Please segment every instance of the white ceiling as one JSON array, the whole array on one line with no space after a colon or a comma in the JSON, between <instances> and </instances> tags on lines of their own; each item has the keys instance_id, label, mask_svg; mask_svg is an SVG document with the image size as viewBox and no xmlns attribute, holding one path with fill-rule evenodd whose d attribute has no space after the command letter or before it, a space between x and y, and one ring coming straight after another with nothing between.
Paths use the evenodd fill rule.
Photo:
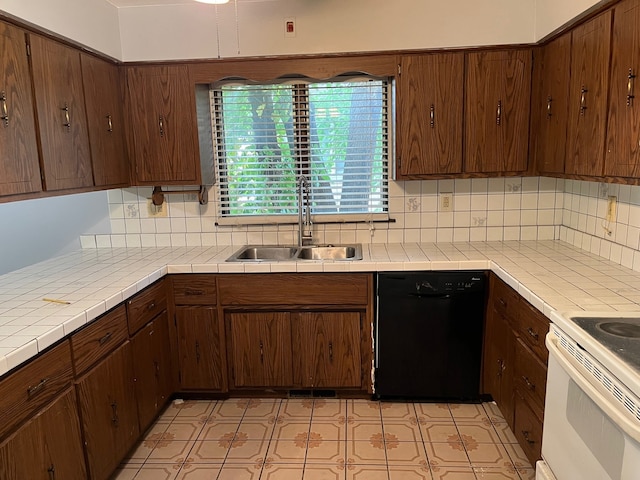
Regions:
<instances>
[{"instance_id":1,"label":"white ceiling","mask_svg":"<svg viewBox=\"0 0 640 480\"><path fill-rule=\"evenodd\" d=\"M123 7L152 6L168 5L172 5L191 4L195 3L195 0L105 0L118 8ZM275 1L273 0L235 0L243 3L258 2ZM230 0L232 4L234 0Z\"/></svg>"}]
</instances>

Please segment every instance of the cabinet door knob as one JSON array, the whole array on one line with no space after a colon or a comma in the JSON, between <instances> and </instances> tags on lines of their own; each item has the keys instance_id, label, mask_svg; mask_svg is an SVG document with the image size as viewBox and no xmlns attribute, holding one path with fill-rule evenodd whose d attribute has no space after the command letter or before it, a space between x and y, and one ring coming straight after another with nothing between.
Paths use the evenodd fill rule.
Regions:
<instances>
[{"instance_id":1,"label":"cabinet door knob","mask_svg":"<svg viewBox=\"0 0 640 480\"><path fill-rule=\"evenodd\" d=\"M329 342L328 346L329 348L329 357L330 361L333 361L333 346L332 342Z\"/></svg>"},{"instance_id":2,"label":"cabinet door knob","mask_svg":"<svg viewBox=\"0 0 640 480\"><path fill-rule=\"evenodd\" d=\"M50 480L55 480L56 477L55 472L55 466L52 464L47 470L49 477Z\"/></svg>"},{"instance_id":3,"label":"cabinet door knob","mask_svg":"<svg viewBox=\"0 0 640 480\"><path fill-rule=\"evenodd\" d=\"M531 445L535 443L536 443L536 441L530 438L530 433L527 431L523 430L522 433L524 438L527 443Z\"/></svg>"},{"instance_id":4,"label":"cabinet door knob","mask_svg":"<svg viewBox=\"0 0 640 480\"><path fill-rule=\"evenodd\" d=\"M114 401L111 405L112 411L112 422L115 427L118 427L119 425L118 409L117 402Z\"/></svg>"},{"instance_id":5,"label":"cabinet door knob","mask_svg":"<svg viewBox=\"0 0 640 480\"><path fill-rule=\"evenodd\" d=\"M28 387L27 392L29 398L30 398L43 390L46 385L49 381L49 378L44 378L39 381L36 385Z\"/></svg>"},{"instance_id":6,"label":"cabinet door knob","mask_svg":"<svg viewBox=\"0 0 640 480\"><path fill-rule=\"evenodd\" d=\"M633 94L633 86L634 79L637 77L633 73L632 69L630 67L628 75L627 92L627 100L626 105L628 106L632 106L633 104L633 99L635 98Z\"/></svg>"},{"instance_id":7,"label":"cabinet door knob","mask_svg":"<svg viewBox=\"0 0 640 480\"><path fill-rule=\"evenodd\" d=\"M549 95L547 98L547 117L549 120L552 116L552 102L553 100L551 96Z\"/></svg>"},{"instance_id":8,"label":"cabinet door knob","mask_svg":"<svg viewBox=\"0 0 640 480\"><path fill-rule=\"evenodd\" d=\"M159 131L160 137L164 137L165 132L164 121L164 117L163 115L159 115L159 119L158 121L159 127Z\"/></svg>"},{"instance_id":9,"label":"cabinet door knob","mask_svg":"<svg viewBox=\"0 0 640 480\"><path fill-rule=\"evenodd\" d=\"M2 103L2 114L0 117L4 124L6 128L7 127L9 126L9 121L8 108L7 103L6 92L2 91L0 94L0 100Z\"/></svg>"},{"instance_id":10,"label":"cabinet door knob","mask_svg":"<svg viewBox=\"0 0 640 480\"><path fill-rule=\"evenodd\" d=\"M527 376L522 376L522 378L526 384L529 389L533 391L534 389L535 391L535 384L531 383Z\"/></svg>"},{"instance_id":11,"label":"cabinet door knob","mask_svg":"<svg viewBox=\"0 0 640 480\"><path fill-rule=\"evenodd\" d=\"M111 338L112 336L112 332L107 332L103 337L99 339L99 345L101 346L108 342Z\"/></svg>"},{"instance_id":12,"label":"cabinet door knob","mask_svg":"<svg viewBox=\"0 0 640 480\"><path fill-rule=\"evenodd\" d=\"M263 343L261 340L259 344L260 356L260 362L263 363L264 363L264 354Z\"/></svg>"},{"instance_id":13,"label":"cabinet door knob","mask_svg":"<svg viewBox=\"0 0 640 480\"><path fill-rule=\"evenodd\" d=\"M585 110L587 109L586 102L586 93L589 91L584 87L586 86L582 86L581 90L580 105L580 115L584 117Z\"/></svg>"},{"instance_id":14,"label":"cabinet door knob","mask_svg":"<svg viewBox=\"0 0 640 480\"><path fill-rule=\"evenodd\" d=\"M496 118L496 125L499 126L501 125L502 109L502 104L501 100L499 100L497 105Z\"/></svg>"},{"instance_id":15,"label":"cabinet door knob","mask_svg":"<svg viewBox=\"0 0 640 480\"><path fill-rule=\"evenodd\" d=\"M530 327L527 330L528 335L537 341L539 338L539 334L536 332Z\"/></svg>"},{"instance_id":16,"label":"cabinet door knob","mask_svg":"<svg viewBox=\"0 0 640 480\"><path fill-rule=\"evenodd\" d=\"M430 109L430 128L435 128L435 108L434 104L431 104Z\"/></svg>"},{"instance_id":17,"label":"cabinet door knob","mask_svg":"<svg viewBox=\"0 0 640 480\"><path fill-rule=\"evenodd\" d=\"M68 105L65 101L64 107L60 109L64 112L64 120L63 125L67 130L68 134L70 132L71 128L70 114L70 110Z\"/></svg>"},{"instance_id":18,"label":"cabinet door knob","mask_svg":"<svg viewBox=\"0 0 640 480\"><path fill-rule=\"evenodd\" d=\"M108 114L107 116L106 114L107 124L107 132L112 133L113 131L113 127L112 116Z\"/></svg>"}]
</instances>

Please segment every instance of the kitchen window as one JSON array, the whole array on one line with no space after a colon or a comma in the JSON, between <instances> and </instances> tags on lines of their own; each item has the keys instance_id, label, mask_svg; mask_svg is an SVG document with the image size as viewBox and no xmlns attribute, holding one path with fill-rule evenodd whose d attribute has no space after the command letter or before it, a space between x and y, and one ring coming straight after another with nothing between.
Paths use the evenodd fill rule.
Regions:
<instances>
[{"instance_id":1,"label":"kitchen window","mask_svg":"<svg viewBox=\"0 0 640 480\"><path fill-rule=\"evenodd\" d=\"M293 79L265 84L231 81L215 83L211 91L212 113L220 205L220 219L224 223L286 223L294 221L297 215L297 182L301 175L309 179L311 210L315 222L388 219L388 170L391 132L390 121L390 79L374 77L344 77L320 81Z\"/></svg>"}]
</instances>

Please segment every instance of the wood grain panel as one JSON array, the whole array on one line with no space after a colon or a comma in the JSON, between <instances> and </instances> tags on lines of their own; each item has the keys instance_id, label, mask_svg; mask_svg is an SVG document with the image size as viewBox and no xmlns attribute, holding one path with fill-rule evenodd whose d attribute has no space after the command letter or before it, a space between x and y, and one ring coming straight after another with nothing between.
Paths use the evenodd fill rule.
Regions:
<instances>
[{"instance_id":1,"label":"wood grain panel","mask_svg":"<svg viewBox=\"0 0 640 480\"><path fill-rule=\"evenodd\" d=\"M41 145L42 164L46 191L59 190L93 186L93 180L84 95L79 51L37 35L30 35L31 55L34 88ZM67 119L64 108L68 108L69 127L65 126Z\"/></svg>"},{"instance_id":2,"label":"wood grain panel","mask_svg":"<svg viewBox=\"0 0 640 480\"><path fill-rule=\"evenodd\" d=\"M171 66L150 66L130 67L126 69L128 97L128 116L133 142L133 151L130 156L134 166L135 176L134 183L140 185L197 184L201 183L201 177L195 102L194 83L190 81L189 68L185 64Z\"/></svg>"},{"instance_id":3,"label":"wood grain panel","mask_svg":"<svg viewBox=\"0 0 640 480\"><path fill-rule=\"evenodd\" d=\"M297 386L305 388L341 388L345 387L360 388L362 384L361 357L360 350L361 317L359 312L306 312L293 315L292 323L294 382Z\"/></svg>"},{"instance_id":4,"label":"wood grain panel","mask_svg":"<svg viewBox=\"0 0 640 480\"><path fill-rule=\"evenodd\" d=\"M609 103L607 136L605 156L605 176L640 177L640 77L640 7L640 0L627 0L616 4L614 11L613 38L611 62L611 73L609 89L610 96ZM635 98L628 99L629 94Z\"/></svg>"},{"instance_id":5,"label":"wood grain panel","mask_svg":"<svg viewBox=\"0 0 640 480\"><path fill-rule=\"evenodd\" d=\"M49 402L72 381L71 349L68 340L60 344L7 376L0 383L0 391L4 393L0 397L0 439Z\"/></svg>"},{"instance_id":6,"label":"wood grain panel","mask_svg":"<svg viewBox=\"0 0 640 480\"><path fill-rule=\"evenodd\" d=\"M272 274L226 275L218 277L218 285L221 305L366 305L370 294L368 286L368 274L297 274Z\"/></svg>"},{"instance_id":7,"label":"wood grain panel","mask_svg":"<svg viewBox=\"0 0 640 480\"><path fill-rule=\"evenodd\" d=\"M565 172L571 174L594 176L603 176L605 133L607 113L607 103L612 14L609 10L573 30L572 35L572 51L568 134L568 142Z\"/></svg>"},{"instance_id":8,"label":"wood grain panel","mask_svg":"<svg viewBox=\"0 0 640 480\"><path fill-rule=\"evenodd\" d=\"M71 340L72 351L75 375L78 376L82 374L119 345L128 338L126 310L123 304L98 319L79 332L72 335Z\"/></svg>"},{"instance_id":9,"label":"wood grain panel","mask_svg":"<svg viewBox=\"0 0 640 480\"><path fill-rule=\"evenodd\" d=\"M83 453L82 442L74 389L69 389L59 398L39 413L21 428L0 447L0 477L4 480L49 480L58 478L67 480L86 480L87 476Z\"/></svg>"},{"instance_id":10,"label":"wood grain panel","mask_svg":"<svg viewBox=\"0 0 640 480\"><path fill-rule=\"evenodd\" d=\"M522 300L520 303L518 318L518 331L521 338L536 355L546 364L548 360L548 350L545 344L545 337L549 330L550 320L533 306Z\"/></svg>"},{"instance_id":11,"label":"wood grain panel","mask_svg":"<svg viewBox=\"0 0 640 480\"><path fill-rule=\"evenodd\" d=\"M517 390L526 395L537 404L540 409L544 408L546 389L547 366L529 349L522 340L522 338L518 338L516 342L515 371L515 386Z\"/></svg>"},{"instance_id":12,"label":"wood grain panel","mask_svg":"<svg viewBox=\"0 0 640 480\"><path fill-rule=\"evenodd\" d=\"M29 66L26 50L25 32L9 24L0 22L0 90L6 100L2 101L2 108L6 107L7 120L0 121L0 196L38 192L42 190L36 134L35 120Z\"/></svg>"},{"instance_id":13,"label":"wood grain panel","mask_svg":"<svg viewBox=\"0 0 640 480\"><path fill-rule=\"evenodd\" d=\"M541 448L543 425L543 413L526 401L522 395L516 393L515 404L515 419L514 432L517 439L525 454L533 466L541 457Z\"/></svg>"},{"instance_id":14,"label":"wood grain panel","mask_svg":"<svg viewBox=\"0 0 640 480\"><path fill-rule=\"evenodd\" d=\"M125 145L124 119L120 89L120 76L117 66L90 55L82 53L81 60L83 83L87 114L88 129L95 186L125 186L130 183L129 176L130 170Z\"/></svg>"},{"instance_id":15,"label":"wood grain panel","mask_svg":"<svg viewBox=\"0 0 640 480\"><path fill-rule=\"evenodd\" d=\"M230 351L233 385L238 388L245 387L291 387L293 383L291 335L291 321L289 312L263 312L259 313L227 313L229 325L231 342Z\"/></svg>"},{"instance_id":16,"label":"wood grain panel","mask_svg":"<svg viewBox=\"0 0 640 480\"><path fill-rule=\"evenodd\" d=\"M532 110L531 114L532 128L532 150L531 155L540 173L563 173L566 151L566 137L568 117L571 52L571 34L567 33L539 49L534 64L534 83L537 87L536 92L532 99Z\"/></svg>"},{"instance_id":17,"label":"wood grain panel","mask_svg":"<svg viewBox=\"0 0 640 480\"><path fill-rule=\"evenodd\" d=\"M137 294L126 302L126 306L128 318L129 332L132 336L134 334L156 316L167 308L167 293L165 280L162 279Z\"/></svg>"},{"instance_id":18,"label":"wood grain panel","mask_svg":"<svg viewBox=\"0 0 640 480\"><path fill-rule=\"evenodd\" d=\"M175 308L180 377L180 385L183 390L201 389L210 390L221 390L223 383L220 336L219 335L219 326L215 307L196 307L180 306Z\"/></svg>"},{"instance_id":19,"label":"wood grain panel","mask_svg":"<svg viewBox=\"0 0 640 480\"><path fill-rule=\"evenodd\" d=\"M217 301L215 276L207 274L186 274L182 275L172 275L171 279L173 290L174 303L177 305L215 305Z\"/></svg>"},{"instance_id":20,"label":"wood grain panel","mask_svg":"<svg viewBox=\"0 0 640 480\"><path fill-rule=\"evenodd\" d=\"M134 391L134 376L130 342L126 342L76 383L76 387L82 427L84 433L86 457L91 480L107 480L121 460L140 435Z\"/></svg>"},{"instance_id":21,"label":"wood grain panel","mask_svg":"<svg viewBox=\"0 0 640 480\"><path fill-rule=\"evenodd\" d=\"M460 53L408 55L401 56L401 72L397 86L397 160L400 165L399 175L449 174L462 172L462 136L464 81L464 54Z\"/></svg>"}]
</instances>

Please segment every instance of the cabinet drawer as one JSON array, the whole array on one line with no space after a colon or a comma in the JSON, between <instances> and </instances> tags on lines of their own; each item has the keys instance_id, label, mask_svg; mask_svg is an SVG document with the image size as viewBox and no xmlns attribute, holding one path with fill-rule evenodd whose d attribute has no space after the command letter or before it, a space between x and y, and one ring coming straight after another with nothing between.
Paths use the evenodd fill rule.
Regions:
<instances>
[{"instance_id":1,"label":"cabinet drawer","mask_svg":"<svg viewBox=\"0 0 640 480\"><path fill-rule=\"evenodd\" d=\"M71 349L68 340L40 356L0 381L0 438L1 438L48 403L61 391L72 382Z\"/></svg>"},{"instance_id":2,"label":"cabinet drawer","mask_svg":"<svg viewBox=\"0 0 640 480\"><path fill-rule=\"evenodd\" d=\"M368 279L370 275L362 274L298 274L266 274L232 275L218 277L218 284L222 305L367 305L370 289Z\"/></svg>"},{"instance_id":3,"label":"cabinet drawer","mask_svg":"<svg viewBox=\"0 0 640 480\"><path fill-rule=\"evenodd\" d=\"M113 350L128 338L127 325L127 317L124 304L112 311L97 319L91 324L71 337L71 342L75 373L77 377L83 373L107 354Z\"/></svg>"},{"instance_id":4,"label":"cabinet drawer","mask_svg":"<svg viewBox=\"0 0 640 480\"><path fill-rule=\"evenodd\" d=\"M534 413L537 409L529 404L523 396L515 394L515 423L514 428L516 437L525 454L533 466L541 457L541 447L543 428L542 413L538 411Z\"/></svg>"},{"instance_id":5,"label":"cabinet drawer","mask_svg":"<svg viewBox=\"0 0 640 480\"><path fill-rule=\"evenodd\" d=\"M166 309L166 289L164 279L147 288L127 301L127 309L129 333L132 335L145 325L157 315Z\"/></svg>"},{"instance_id":6,"label":"cabinet drawer","mask_svg":"<svg viewBox=\"0 0 640 480\"><path fill-rule=\"evenodd\" d=\"M533 353L519 337L516 344L515 379L515 383L516 389L532 398L535 403L541 408L543 408L545 399L547 368Z\"/></svg>"},{"instance_id":7,"label":"cabinet drawer","mask_svg":"<svg viewBox=\"0 0 640 480\"><path fill-rule=\"evenodd\" d=\"M217 300L216 291L216 280L214 276L210 275L187 274L185 275L178 275L172 276L173 296L176 305L215 305Z\"/></svg>"},{"instance_id":8,"label":"cabinet drawer","mask_svg":"<svg viewBox=\"0 0 640 480\"><path fill-rule=\"evenodd\" d=\"M548 361L548 351L545 344L545 337L549 330L549 320L535 308L526 302L522 300L520 311L518 318L518 333L528 347L546 364Z\"/></svg>"},{"instance_id":9,"label":"cabinet drawer","mask_svg":"<svg viewBox=\"0 0 640 480\"><path fill-rule=\"evenodd\" d=\"M511 287L496 276L492 274L490 284L490 295L491 301L497 312L510 321L514 325L514 323L517 319L518 311L518 307L520 300L519 294Z\"/></svg>"}]
</instances>

